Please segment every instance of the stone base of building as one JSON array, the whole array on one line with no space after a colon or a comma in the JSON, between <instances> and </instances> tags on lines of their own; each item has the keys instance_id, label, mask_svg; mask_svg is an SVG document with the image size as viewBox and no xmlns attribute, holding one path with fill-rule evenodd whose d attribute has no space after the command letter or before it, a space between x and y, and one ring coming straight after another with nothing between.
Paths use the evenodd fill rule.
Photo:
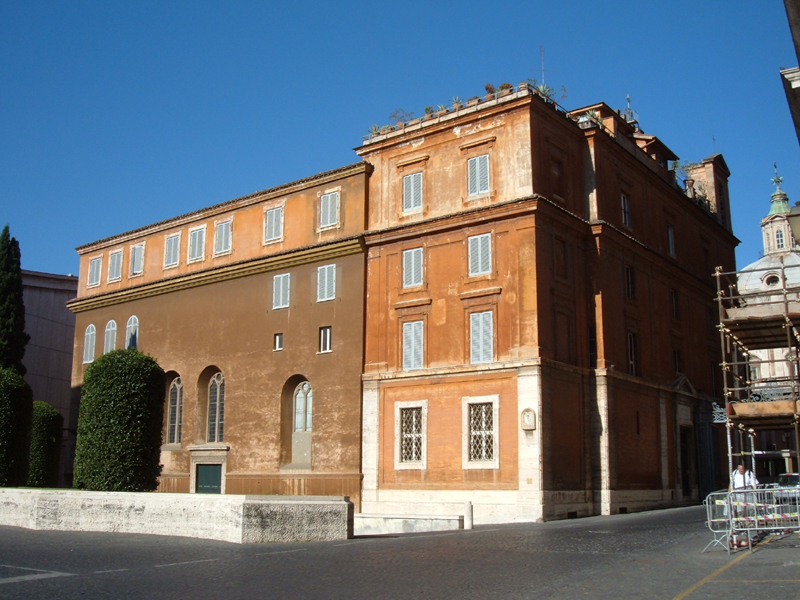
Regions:
<instances>
[{"instance_id":1,"label":"stone base of building","mask_svg":"<svg viewBox=\"0 0 800 600\"><path fill-rule=\"evenodd\" d=\"M0 525L14 526L42 530L116 532L169 535L210 539L239 543L248 543L343 540L353 537L354 506L347 498L311 496L300 497L117 492L91 492L75 490L37 490L8 488L0 490Z\"/></svg>"}]
</instances>

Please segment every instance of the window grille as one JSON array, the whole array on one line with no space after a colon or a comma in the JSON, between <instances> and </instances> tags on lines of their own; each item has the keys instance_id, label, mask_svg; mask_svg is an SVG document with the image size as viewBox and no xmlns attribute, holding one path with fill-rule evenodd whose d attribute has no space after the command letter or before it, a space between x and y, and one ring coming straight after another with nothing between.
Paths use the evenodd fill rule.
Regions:
<instances>
[{"instance_id":1,"label":"window grille","mask_svg":"<svg viewBox=\"0 0 800 600\"><path fill-rule=\"evenodd\" d=\"M139 244L131 247L131 252L130 275L136 275L143 273L144 244Z\"/></svg>"},{"instance_id":2,"label":"window grille","mask_svg":"<svg viewBox=\"0 0 800 600\"><path fill-rule=\"evenodd\" d=\"M104 344L104 354L112 351L115 349L116 341L117 326L115 320L110 320L107 324L105 329Z\"/></svg>"},{"instance_id":3,"label":"window grille","mask_svg":"<svg viewBox=\"0 0 800 600\"><path fill-rule=\"evenodd\" d=\"M414 370L423 368L423 360L424 328L423 321L418 321L403 323L403 370Z\"/></svg>"},{"instance_id":4,"label":"window grille","mask_svg":"<svg viewBox=\"0 0 800 600\"><path fill-rule=\"evenodd\" d=\"M338 192L331 192L333 193L323 194L320 198L320 228L330 227L338 224L339 210L339 196Z\"/></svg>"},{"instance_id":5,"label":"window grille","mask_svg":"<svg viewBox=\"0 0 800 600\"><path fill-rule=\"evenodd\" d=\"M203 260L204 256L205 232L205 227L201 227L201 228L190 230L189 237L188 262Z\"/></svg>"},{"instance_id":6,"label":"window grille","mask_svg":"<svg viewBox=\"0 0 800 600\"><path fill-rule=\"evenodd\" d=\"M628 194L622 193L621 196L622 220L623 225L627 227L631 227L631 223L630 200Z\"/></svg>"},{"instance_id":7,"label":"window grille","mask_svg":"<svg viewBox=\"0 0 800 600\"><path fill-rule=\"evenodd\" d=\"M422 285L423 281L423 248L416 248L414 249L403 251L403 287L412 287Z\"/></svg>"},{"instance_id":8,"label":"window grille","mask_svg":"<svg viewBox=\"0 0 800 600\"><path fill-rule=\"evenodd\" d=\"M211 379L209 386L208 432L207 440L209 443L222 442L224 437L224 408L225 386L223 375L217 372Z\"/></svg>"},{"instance_id":9,"label":"window grille","mask_svg":"<svg viewBox=\"0 0 800 600\"><path fill-rule=\"evenodd\" d=\"M332 348L332 342L331 338L332 330L331 326L320 327L320 337L319 352L322 353L327 352L331 352Z\"/></svg>"},{"instance_id":10,"label":"window grille","mask_svg":"<svg viewBox=\"0 0 800 600\"><path fill-rule=\"evenodd\" d=\"M491 403L469 404L469 461L490 461L494 459L494 443L493 404Z\"/></svg>"},{"instance_id":11,"label":"window grille","mask_svg":"<svg viewBox=\"0 0 800 600\"><path fill-rule=\"evenodd\" d=\"M89 269L88 281L87 286L89 287L99 285L101 277L102 257L97 257L90 260Z\"/></svg>"},{"instance_id":12,"label":"window grille","mask_svg":"<svg viewBox=\"0 0 800 600\"><path fill-rule=\"evenodd\" d=\"M280 240L283 235L283 207L277 207L272 209L267 210L265 214L265 242Z\"/></svg>"},{"instance_id":13,"label":"window grille","mask_svg":"<svg viewBox=\"0 0 800 600\"><path fill-rule=\"evenodd\" d=\"M295 411L294 428L294 432L308 431L312 430L313 389L308 381L304 381L298 385L295 391L294 398Z\"/></svg>"},{"instance_id":14,"label":"window grille","mask_svg":"<svg viewBox=\"0 0 800 600\"><path fill-rule=\"evenodd\" d=\"M111 253L109 257L109 266L108 281L115 281L121 279L121 271L123 254L122 249Z\"/></svg>"},{"instance_id":15,"label":"window grille","mask_svg":"<svg viewBox=\"0 0 800 600\"><path fill-rule=\"evenodd\" d=\"M402 408L401 412L401 462L418 462L422 460L422 407Z\"/></svg>"},{"instance_id":16,"label":"window grille","mask_svg":"<svg viewBox=\"0 0 800 600\"><path fill-rule=\"evenodd\" d=\"M318 277L317 302L335 299L335 292L336 264L323 266L318 268Z\"/></svg>"},{"instance_id":17,"label":"window grille","mask_svg":"<svg viewBox=\"0 0 800 600\"><path fill-rule=\"evenodd\" d=\"M216 255L231 252L231 228L232 222L230 220L218 223L217 222L215 229L215 245L214 252Z\"/></svg>"},{"instance_id":18,"label":"window grille","mask_svg":"<svg viewBox=\"0 0 800 600\"><path fill-rule=\"evenodd\" d=\"M176 266L179 261L179 257L180 235L176 235L167 236L165 243L164 267Z\"/></svg>"},{"instance_id":19,"label":"window grille","mask_svg":"<svg viewBox=\"0 0 800 600\"><path fill-rule=\"evenodd\" d=\"M468 195L472 196L489 192L489 154L479 156L469 159L468 164Z\"/></svg>"},{"instance_id":20,"label":"window grille","mask_svg":"<svg viewBox=\"0 0 800 600\"><path fill-rule=\"evenodd\" d=\"M169 392L169 403L167 441L168 444L181 443L181 429L182 411L183 389L182 383L180 378L176 378L171 384Z\"/></svg>"},{"instance_id":21,"label":"window grille","mask_svg":"<svg viewBox=\"0 0 800 600\"><path fill-rule=\"evenodd\" d=\"M87 326L85 332L83 358L83 363L89 363L93 362L94 358L96 338L96 330L95 325L91 324Z\"/></svg>"},{"instance_id":22,"label":"window grille","mask_svg":"<svg viewBox=\"0 0 800 600\"><path fill-rule=\"evenodd\" d=\"M490 233L474 236L468 238L469 272L470 276L489 274L491 273L491 234Z\"/></svg>"},{"instance_id":23,"label":"window grille","mask_svg":"<svg viewBox=\"0 0 800 600\"><path fill-rule=\"evenodd\" d=\"M470 362L474 364L493 362L493 314L491 310L486 312L470 313L470 349L471 353Z\"/></svg>"},{"instance_id":24,"label":"window grille","mask_svg":"<svg viewBox=\"0 0 800 600\"><path fill-rule=\"evenodd\" d=\"M126 340L125 349L134 349L138 348L138 341L139 321L137 316L133 315L128 320L126 326Z\"/></svg>"},{"instance_id":25,"label":"window grille","mask_svg":"<svg viewBox=\"0 0 800 600\"><path fill-rule=\"evenodd\" d=\"M406 212L422 208L422 173L414 173L403 178L403 211Z\"/></svg>"},{"instance_id":26,"label":"window grille","mask_svg":"<svg viewBox=\"0 0 800 600\"><path fill-rule=\"evenodd\" d=\"M290 304L290 273L273 276L273 309L287 308Z\"/></svg>"}]
</instances>

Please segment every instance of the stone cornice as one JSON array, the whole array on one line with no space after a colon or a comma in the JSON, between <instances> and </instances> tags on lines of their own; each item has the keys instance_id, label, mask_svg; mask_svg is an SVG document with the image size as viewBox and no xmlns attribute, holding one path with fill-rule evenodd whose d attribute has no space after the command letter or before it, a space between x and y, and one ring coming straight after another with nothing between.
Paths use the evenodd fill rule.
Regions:
<instances>
[{"instance_id":1,"label":"stone cornice","mask_svg":"<svg viewBox=\"0 0 800 600\"><path fill-rule=\"evenodd\" d=\"M329 244L314 246L299 250L263 257L256 259L141 285L131 288L73 300L67 303L67 307L74 313L82 312L108 306L169 293L182 290L286 268L347 256L364 252L363 239L360 236Z\"/></svg>"}]
</instances>

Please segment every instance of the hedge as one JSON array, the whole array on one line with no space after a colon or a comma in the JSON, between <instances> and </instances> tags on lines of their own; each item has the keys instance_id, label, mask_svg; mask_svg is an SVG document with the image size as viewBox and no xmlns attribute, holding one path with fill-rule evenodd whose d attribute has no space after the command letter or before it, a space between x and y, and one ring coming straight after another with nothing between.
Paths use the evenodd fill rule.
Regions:
<instances>
[{"instance_id":1,"label":"hedge","mask_svg":"<svg viewBox=\"0 0 800 600\"><path fill-rule=\"evenodd\" d=\"M92 363L85 372L80 404L74 470L74 487L81 489L109 491L150 491L156 489L161 469L159 465L165 392L165 373L154 359L136 350L111 351Z\"/></svg>"},{"instance_id":2,"label":"hedge","mask_svg":"<svg viewBox=\"0 0 800 600\"><path fill-rule=\"evenodd\" d=\"M31 432L30 455L27 485L33 487L57 487L59 478L63 423L63 417L57 409L42 401L34 401Z\"/></svg>"},{"instance_id":3,"label":"hedge","mask_svg":"<svg viewBox=\"0 0 800 600\"><path fill-rule=\"evenodd\" d=\"M25 486L27 480L32 412L32 390L15 369L0 369L0 486L7 487Z\"/></svg>"}]
</instances>

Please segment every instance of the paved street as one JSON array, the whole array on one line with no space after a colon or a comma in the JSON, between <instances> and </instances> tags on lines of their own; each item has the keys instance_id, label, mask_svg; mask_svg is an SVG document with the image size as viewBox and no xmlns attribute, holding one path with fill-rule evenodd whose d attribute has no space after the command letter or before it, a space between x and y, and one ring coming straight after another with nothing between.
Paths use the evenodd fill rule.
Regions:
<instances>
[{"instance_id":1,"label":"paved street","mask_svg":"<svg viewBox=\"0 0 800 600\"><path fill-rule=\"evenodd\" d=\"M703 525L704 510L699 507L538 524L485 526L466 531L363 538L331 543L240 545L184 538L120 534L49 532L0 527L0 598L34 600L77 598L250 599L295 598L346 599L454 598L657 599L742 598L797 599L800 595L800 538L796 534L762 544L753 555L743 551L730 557L722 550L700 554L710 537Z\"/></svg>"}]
</instances>

